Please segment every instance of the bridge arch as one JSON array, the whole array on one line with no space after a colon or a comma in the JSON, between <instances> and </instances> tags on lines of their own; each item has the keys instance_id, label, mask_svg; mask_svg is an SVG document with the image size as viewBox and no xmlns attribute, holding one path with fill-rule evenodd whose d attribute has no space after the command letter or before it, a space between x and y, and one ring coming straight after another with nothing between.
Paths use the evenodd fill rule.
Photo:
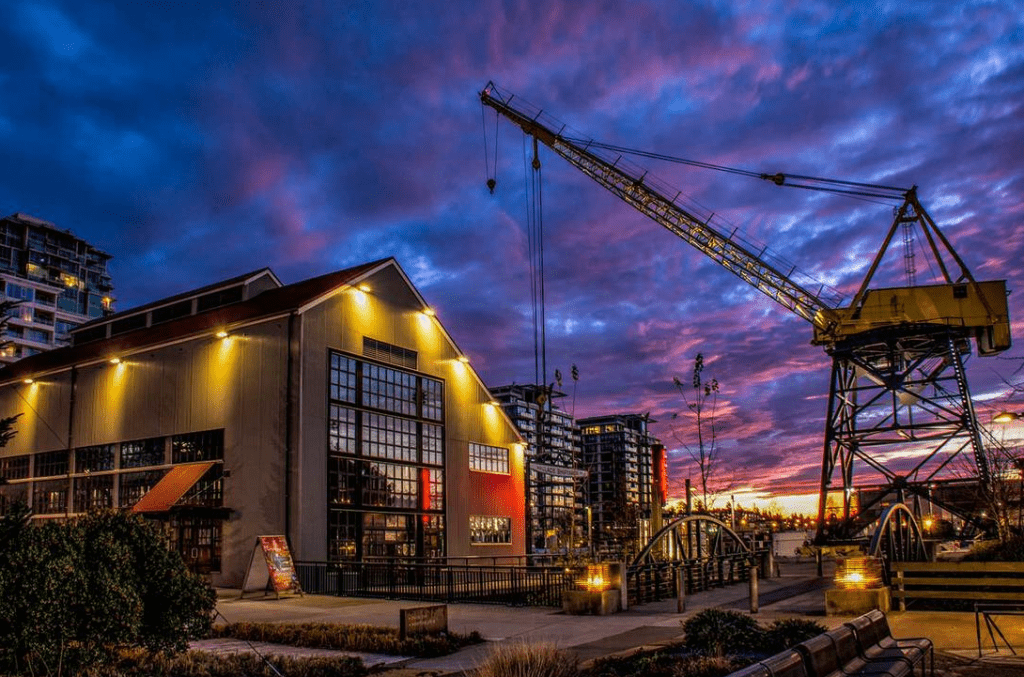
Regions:
<instances>
[{"instance_id":1,"label":"bridge arch","mask_svg":"<svg viewBox=\"0 0 1024 677\"><path fill-rule=\"evenodd\" d=\"M750 549L730 527L720 520L709 515L701 514L691 514L674 519L659 530L642 549L633 561L632 567L657 559L672 561L693 561L719 555L750 554Z\"/></svg>"},{"instance_id":2,"label":"bridge arch","mask_svg":"<svg viewBox=\"0 0 1024 677\"><path fill-rule=\"evenodd\" d=\"M878 525L872 537L868 550L868 555L881 558L886 564L896 561L927 561L922 532L913 512L906 504L899 502L887 507L880 515Z\"/></svg>"}]
</instances>

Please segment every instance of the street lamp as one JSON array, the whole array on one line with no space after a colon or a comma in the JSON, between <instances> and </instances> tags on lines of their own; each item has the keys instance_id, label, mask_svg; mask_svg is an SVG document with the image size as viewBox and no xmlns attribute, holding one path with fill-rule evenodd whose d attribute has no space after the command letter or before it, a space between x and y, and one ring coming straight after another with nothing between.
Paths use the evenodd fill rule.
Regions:
<instances>
[{"instance_id":1,"label":"street lamp","mask_svg":"<svg viewBox=\"0 0 1024 677\"><path fill-rule=\"evenodd\" d=\"M1005 424L1013 422L1021 418L1024 412L1016 412L1004 411L993 416L992 421L995 423Z\"/></svg>"}]
</instances>

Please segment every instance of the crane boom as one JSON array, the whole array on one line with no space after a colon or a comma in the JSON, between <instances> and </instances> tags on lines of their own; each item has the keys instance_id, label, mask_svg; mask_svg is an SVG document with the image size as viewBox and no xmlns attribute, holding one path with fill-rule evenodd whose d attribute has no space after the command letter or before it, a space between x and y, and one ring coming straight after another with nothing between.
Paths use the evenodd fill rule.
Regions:
<instances>
[{"instance_id":1,"label":"crane boom","mask_svg":"<svg viewBox=\"0 0 1024 677\"><path fill-rule=\"evenodd\" d=\"M482 103L493 108L538 141L548 147L608 190L778 303L814 325L816 336L827 336L840 320L836 311L819 296L809 291L728 234L711 224L709 219L700 219L652 187L644 184L644 175L634 176L624 168L609 162L550 128L513 104L512 97L503 97L490 82L480 94Z\"/></svg>"}]
</instances>

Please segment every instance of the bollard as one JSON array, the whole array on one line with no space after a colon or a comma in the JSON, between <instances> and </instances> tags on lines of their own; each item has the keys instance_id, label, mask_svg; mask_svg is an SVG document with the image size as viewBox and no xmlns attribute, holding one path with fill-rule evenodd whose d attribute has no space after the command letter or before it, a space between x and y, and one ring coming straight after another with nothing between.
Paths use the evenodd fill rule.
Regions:
<instances>
[{"instance_id":1,"label":"bollard","mask_svg":"<svg viewBox=\"0 0 1024 677\"><path fill-rule=\"evenodd\" d=\"M759 595L758 572L758 566L751 566L749 571L750 575L749 581L750 599L750 614L756 614L759 610Z\"/></svg>"},{"instance_id":2,"label":"bollard","mask_svg":"<svg viewBox=\"0 0 1024 677\"><path fill-rule=\"evenodd\" d=\"M681 567L677 567L675 571L676 577L677 607L677 613L683 613L685 610L685 596L686 592L685 577Z\"/></svg>"},{"instance_id":3,"label":"bollard","mask_svg":"<svg viewBox=\"0 0 1024 677\"><path fill-rule=\"evenodd\" d=\"M815 548L816 566L816 573L819 578L823 577L823 560L822 549L820 546Z\"/></svg>"},{"instance_id":4,"label":"bollard","mask_svg":"<svg viewBox=\"0 0 1024 677\"><path fill-rule=\"evenodd\" d=\"M776 568L777 566L774 555L774 548L772 545L767 552L767 569L765 577L766 579L771 578L776 576Z\"/></svg>"}]
</instances>

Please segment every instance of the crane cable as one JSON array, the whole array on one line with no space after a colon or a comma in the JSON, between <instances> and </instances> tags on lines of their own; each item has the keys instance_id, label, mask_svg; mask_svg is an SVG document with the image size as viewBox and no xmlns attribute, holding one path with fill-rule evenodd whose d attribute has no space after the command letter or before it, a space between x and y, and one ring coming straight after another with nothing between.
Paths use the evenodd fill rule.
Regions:
<instances>
[{"instance_id":1,"label":"crane cable","mask_svg":"<svg viewBox=\"0 0 1024 677\"><path fill-rule=\"evenodd\" d=\"M585 139L563 137L567 140L577 144L625 154L755 178L773 182L777 185L846 195L856 197L865 197L892 200L902 200L910 190L898 187L795 174L776 173L772 174L731 167L700 161L686 159L650 151L646 151Z\"/></svg>"},{"instance_id":2,"label":"crane cable","mask_svg":"<svg viewBox=\"0 0 1024 677\"><path fill-rule=\"evenodd\" d=\"M493 170L489 159L488 150L487 135L486 114L485 107L481 106L483 138L485 166L486 184L491 194L493 194L496 186L496 174L498 150L498 115L496 110L495 113L494 159Z\"/></svg>"}]
</instances>

